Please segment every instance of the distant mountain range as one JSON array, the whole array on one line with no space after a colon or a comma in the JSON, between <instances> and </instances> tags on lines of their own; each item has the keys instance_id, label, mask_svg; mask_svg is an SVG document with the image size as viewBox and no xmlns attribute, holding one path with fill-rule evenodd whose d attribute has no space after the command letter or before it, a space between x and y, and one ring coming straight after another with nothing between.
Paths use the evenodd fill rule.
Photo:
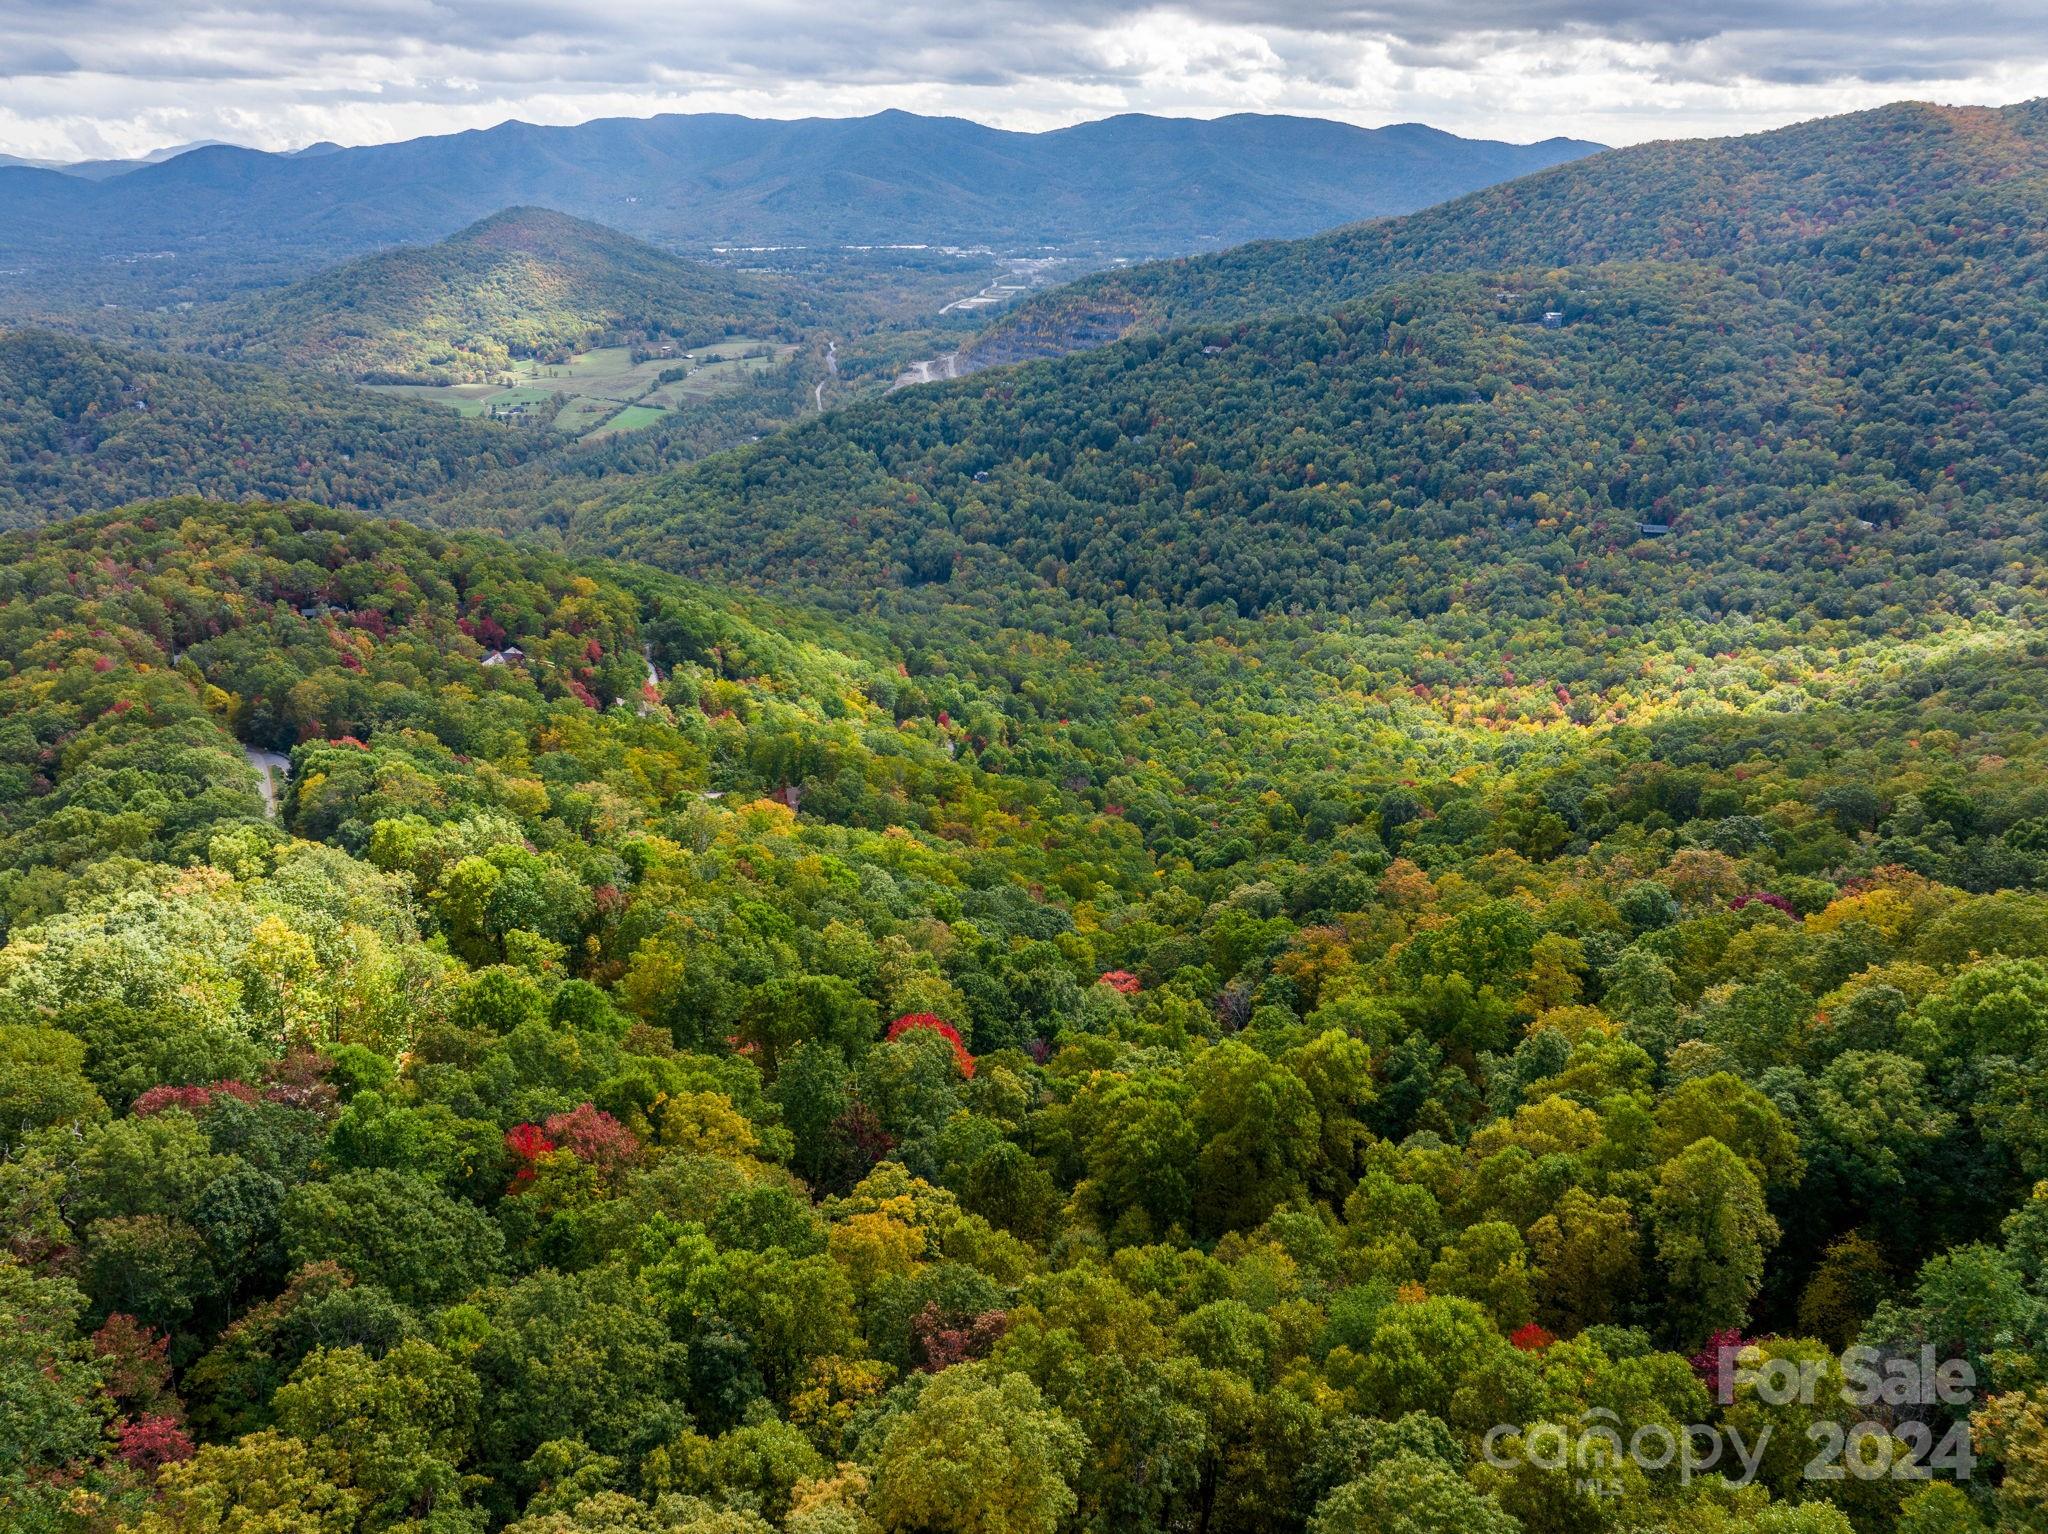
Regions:
<instances>
[{"instance_id":1,"label":"distant mountain range","mask_svg":"<svg viewBox=\"0 0 2048 1534\"><path fill-rule=\"evenodd\" d=\"M215 147L229 147L216 140L202 140L158 149L141 156L125 158L107 158L70 161L24 158L0 153L0 168L23 168L47 170L89 180L103 180L166 161L196 150ZM300 153L314 152L323 146L312 146Z\"/></svg>"},{"instance_id":2,"label":"distant mountain range","mask_svg":"<svg viewBox=\"0 0 2048 1534\"><path fill-rule=\"evenodd\" d=\"M432 241L512 204L549 207L673 247L912 244L1055 246L1134 256L1184 253L1410 210L1592 152L1599 146L1559 137L1528 146L1466 139L1415 124L1368 130L1320 119L1247 115L1204 121L1126 115L1034 135L893 111L856 119L761 120L714 114L603 120L565 128L510 122L491 129L370 147L276 154L229 146L203 148L102 180L33 167L0 168L0 257L48 266L162 255L216 262L326 261L398 244Z\"/></svg>"},{"instance_id":3,"label":"distant mountain range","mask_svg":"<svg viewBox=\"0 0 2048 1534\"><path fill-rule=\"evenodd\" d=\"M196 347L218 356L337 372L347 376L392 375L446 380L489 375L517 358L584 349L609 335L624 341L660 337L686 348L731 335L780 333L811 319L809 299L777 279L678 258L602 226L543 209L513 208L492 216L432 246L406 247L357 258L301 282L193 315Z\"/></svg>"}]
</instances>

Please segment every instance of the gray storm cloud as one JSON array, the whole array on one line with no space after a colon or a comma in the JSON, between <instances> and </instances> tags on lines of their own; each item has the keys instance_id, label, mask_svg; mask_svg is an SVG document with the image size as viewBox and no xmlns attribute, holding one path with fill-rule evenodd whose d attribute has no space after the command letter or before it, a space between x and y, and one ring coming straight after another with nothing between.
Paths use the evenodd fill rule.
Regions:
<instances>
[{"instance_id":1,"label":"gray storm cloud","mask_svg":"<svg viewBox=\"0 0 2048 1534\"><path fill-rule=\"evenodd\" d=\"M1663 0L1649 5L1607 0L1181 0L1169 5L1070 0L771 0L765 4L616 0L603 4L537 4L529 0L345 0L312 8L247 0L215 5L141 4L131 0L0 0L0 149L35 155L134 153L177 138L226 137L276 148L322 136L352 141L479 125L515 114L556 121L611 112L718 108L781 115L910 106L1035 127L1113 111L1297 110L1381 121L1415 115L1463 131L1543 125L1617 139L1674 129L1775 120L1934 88L1986 100L2030 94L2048 80L2048 38L2036 2L1848 4L1845 0Z\"/></svg>"}]
</instances>

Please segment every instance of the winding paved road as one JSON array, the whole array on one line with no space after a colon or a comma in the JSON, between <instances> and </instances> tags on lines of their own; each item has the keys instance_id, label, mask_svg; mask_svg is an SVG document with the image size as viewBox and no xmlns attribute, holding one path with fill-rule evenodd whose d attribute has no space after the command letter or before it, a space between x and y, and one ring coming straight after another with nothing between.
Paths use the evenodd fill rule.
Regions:
<instances>
[{"instance_id":1,"label":"winding paved road","mask_svg":"<svg viewBox=\"0 0 2048 1534\"><path fill-rule=\"evenodd\" d=\"M836 341L828 340L825 358L825 364L829 378L820 380L814 387L814 401L817 409L821 414L824 410L823 393L827 383L837 378L838 368L836 356Z\"/></svg>"},{"instance_id":2,"label":"winding paved road","mask_svg":"<svg viewBox=\"0 0 2048 1534\"><path fill-rule=\"evenodd\" d=\"M244 754L249 764L256 774L267 817L276 821L280 814L278 788L279 781L288 779L290 766L288 757L280 753L252 746L244 746Z\"/></svg>"}]
</instances>

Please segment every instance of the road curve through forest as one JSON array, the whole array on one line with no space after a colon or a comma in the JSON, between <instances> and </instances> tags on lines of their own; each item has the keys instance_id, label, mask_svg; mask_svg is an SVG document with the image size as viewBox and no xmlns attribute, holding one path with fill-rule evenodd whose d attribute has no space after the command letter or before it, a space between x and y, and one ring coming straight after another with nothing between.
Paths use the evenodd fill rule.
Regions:
<instances>
[{"instance_id":1,"label":"road curve through forest","mask_svg":"<svg viewBox=\"0 0 2048 1534\"><path fill-rule=\"evenodd\" d=\"M267 818L274 820L279 819L279 799L277 783L289 776L289 758L280 753L252 746L244 746L245 757L257 776L259 791L263 799Z\"/></svg>"},{"instance_id":2,"label":"road curve through forest","mask_svg":"<svg viewBox=\"0 0 2048 1534\"><path fill-rule=\"evenodd\" d=\"M828 340L824 361L829 378L820 380L814 387L814 401L817 409L821 414L824 410L823 393L827 383L836 379L838 372L838 365L836 355L836 341Z\"/></svg>"}]
</instances>

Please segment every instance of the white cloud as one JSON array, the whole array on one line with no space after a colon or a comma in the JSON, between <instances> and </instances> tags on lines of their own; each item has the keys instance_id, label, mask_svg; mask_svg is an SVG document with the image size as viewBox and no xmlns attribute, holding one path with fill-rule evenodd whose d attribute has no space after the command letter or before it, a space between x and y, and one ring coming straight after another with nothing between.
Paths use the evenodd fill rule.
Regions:
<instances>
[{"instance_id":1,"label":"white cloud","mask_svg":"<svg viewBox=\"0 0 2048 1534\"><path fill-rule=\"evenodd\" d=\"M1169 7L1132 0L780 0L722 5L654 0L544 5L528 0L345 0L317 7L253 0L145 5L136 0L0 0L0 151L43 158L126 154L205 137L283 149L323 138L358 144L490 125L512 116L549 124L662 111L724 110L765 116L848 115L894 106L1032 130L1128 109L1199 116L1246 110L1312 113L1368 124L1417 119L1460 132L1529 140L1562 132L1616 143L1669 134L1738 131L1909 96L1994 103L2048 92L2048 40L2035 0L1897 0L1880 8L1843 0L1659 0L1182 0Z\"/></svg>"}]
</instances>

